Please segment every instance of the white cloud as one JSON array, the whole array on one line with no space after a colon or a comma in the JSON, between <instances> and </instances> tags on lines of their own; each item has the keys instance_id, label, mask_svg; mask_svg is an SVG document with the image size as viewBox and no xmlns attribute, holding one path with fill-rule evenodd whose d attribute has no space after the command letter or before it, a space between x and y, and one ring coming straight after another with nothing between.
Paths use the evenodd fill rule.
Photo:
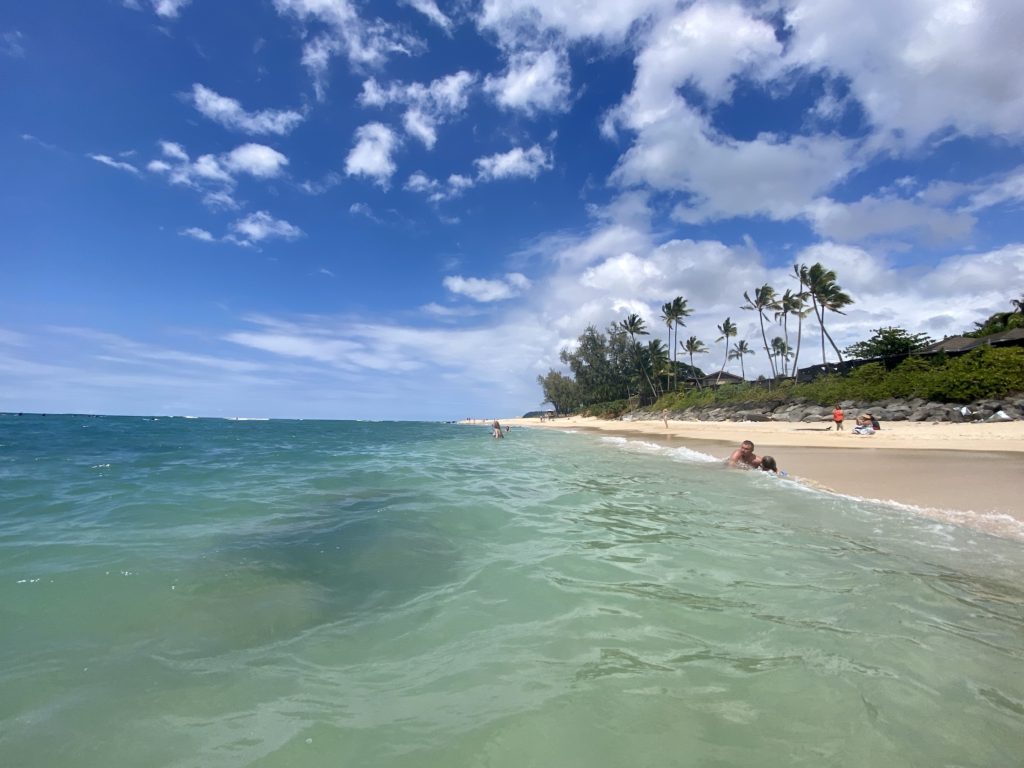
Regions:
<instances>
[{"instance_id":1,"label":"white cloud","mask_svg":"<svg viewBox=\"0 0 1024 768\"><path fill-rule=\"evenodd\" d=\"M333 56L344 53L354 67L380 67L393 54L413 55L425 49L422 41L381 20L367 21L361 18L351 0L274 0L275 8L280 15L292 15L304 23L324 25L327 30L308 40L303 47L302 63L313 77L318 99L322 100L326 92L328 66Z\"/></svg>"},{"instance_id":2,"label":"white cloud","mask_svg":"<svg viewBox=\"0 0 1024 768\"><path fill-rule=\"evenodd\" d=\"M967 210L976 211L1006 203L1019 204L1024 202L1024 166L1019 166L1003 177L987 183L981 183L978 190L972 194Z\"/></svg>"},{"instance_id":3,"label":"white cloud","mask_svg":"<svg viewBox=\"0 0 1024 768\"><path fill-rule=\"evenodd\" d=\"M190 227L183 230L178 234L205 242L216 242L216 238L208 231L204 229L196 227Z\"/></svg>"},{"instance_id":4,"label":"white cloud","mask_svg":"<svg viewBox=\"0 0 1024 768\"><path fill-rule=\"evenodd\" d=\"M380 123L369 123L358 128L355 135L356 144L346 158L345 171L348 176L361 175L370 177L380 186L387 188L389 180L396 170L396 164L391 157L401 143L393 130Z\"/></svg>"},{"instance_id":5,"label":"white cloud","mask_svg":"<svg viewBox=\"0 0 1024 768\"><path fill-rule=\"evenodd\" d=\"M451 21L438 7L435 0L405 0L409 6L420 12L436 25L440 27L446 32L450 34L453 25Z\"/></svg>"},{"instance_id":6,"label":"white cloud","mask_svg":"<svg viewBox=\"0 0 1024 768\"><path fill-rule=\"evenodd\" d=\"M406 110L403 116L403 124L407 133L421 141L428 149L433 148L437 139L437 126L466 110L470 92L476 81L475 75L464 70L435 80L428 84L392 82L386 88L373 78L366 80L359 98L364 106L384 107L393 103L404 105Z\"/></svg>"},{"instance_id":7,"label":"white cloud","mask_svg":"<svg viewBox=\"0 0 1024 768\"><path fill-rule=\"evenodd\" d=\"M437 181L426 176L423 172L418 171L411 174L404 187L408 191L422 193L435 192L440 186Z\"/></svg>"},{"instance_id":8,"label":"white cloud","mask_svg":"<svg viewBox=\"0 0 1024 768\"><path fill-rule=\"evenodd\" d=\"M360 202L355 202L349 208L349 214L362 216L372 221L380 223L380 219L375 215L372 208L368 204Z\"/></svg>"},{"instance_id":9,"label":"white cloud","mask_svg":"<svg viewBox=\"0 0 1024 768\"><path fill-rule=\"evenodd\" d=\"M621 43L634 28L650 15L660 13L675 6L677 0L591 0L583 7L578 0L484 0L477 22L482 29L494 32L509 45L533 41L546 32L552 32L574 41L596 39L609 43Z\"/></svg>"},{"instance_id":10,"label":"white cloud","mask_svg":"<svg viewBox=\"0 0 1024 768\"><path fill-rule=\"evenodd\" d=\"M23 33L17 30L13 30L0 33L0 55L7 56L13 58L22 58L26 56L25 37Z\"/></svg>"},{"instance_id":11,"label":"white cloud","mask_svg":"<svg viewBox=\"0 0 1024 768\"><path fill-rule=\"evenodd\" d=\"M193 161L182 146L174 142L162 141L160 145L163 157L149 162L145 168L152 173L164 176L173 184L186 186L201 192L205 204L214 209L234 209L239 207L232 194L237 183L236 175L243 174L259 179L267 179L279 176L289 161L284 155L265 145L249 143L221 155L205 154Z\"/></svg>"},{"instance_id":12,"label":"white cloud","mask_svg":"<svg viewBox=\"0 0 1024 768\"><path fill-rule=\"evenodd\" d=\"M540 51L522 51L511 55L505 73L499 77L487 76L484 85L485 91L492 95L500 106L507 109L521 110L531 114L538 111L569 111L570 74L568 57L565 51L547 49Z\"/></svg>"},{"instance_id":13,"label":"white cloud","mask_svg":"<svg viewBox=\"0 0 1024 768\"><path fill-rule=\"evenodd\" d=\"M816 232L824 238L852 242L894 234L909 234L926 241L941 242L962 239L971 233L975 222L973 217L966 213L949 212L920 202L890 195L876 196L869 195L854 203L840 203L825 197L819 198L808 206L805 214Z\"/></svg>"},{"instance_id":14,"label":"white cloud","mask_svg":"<svg viewBox=\"0 0 1024 768\"><path fill-rule=\"evenodd\" d=\"M108 155L98 154L90 154L88 157L107 166L134 174L139 174L139 169L129 163L116 160Z\"/></svg>"},{"instance_id":15,"label":"white cloud","mask_svg":"<svg viewBox=\"0 0 1024 768\"><path fill-rule=\"evenodd\" d=\"M282 154L271 148L264 145L250 143L237 147L224 157L224 164L231 171L238 173L245 173L258 178L272 178L280 175L284 166L288 165L288 159Z\"/></svg>"},{"instance_id":16,"label":"white cloud","mask_svg":"<svg viewBox=\"0 0 1024 768\"><path fill-rule=\"evenodd\" d=\"M305 119L303 114L292 110L264 110L257 112L247 112L237 100L223 96L197 82L193 87L192 100L196 109L206 117L226 127L249 133L258 134L270 133L278 135L285 135L289 133Z\"/></svg>"},{"instance_id":17,"label":"white cloud","mask_svg":"<svg viewBox=\"0 0 1024 768\"><path fill-rule=\"evenodd\" d=\"M274 219L267 211L259 211L236 221L232 225L232 229L239 237L239 244L250 244L257 243L270 238L280 238L288 240L295 240L303 235L302 230L286 221L279 219Z\"/></svg>"},{"instance_id":18,"label":"white cloud","mask_svg":"<svg viewBox=\"0 0 1024 768\"><path fill-rule=\"evenodd\" d=\"M192 0L153 0L153 6L155 11L159 16L167 18L176 18L182 9L189 4Z\"/></svg>"},{"instance_id":19,"label":"white cloud","mask_svg":"<svg viewBox=\"0 0 1024 768\"><path fill-rule=\"evenodd\" d=\"M531 283L522 273L510 273L502 279L492 280L477 278L466 278L459 275L445 277L442 284L451 292L466 296L478 302L491 302L509 299L519 295L530 287Z\"/></svg>"},{"instance_id":20,"label":"white cloud","mask_svg":"<svg viewBox=\"0 0 1024 768\"><path fill-rule=\"evenodd\" d=\"M1024 5L1017 0L975 0L971 2L942 2L938 0L788 0L785 19L792 32L784 62L792 66L819 69L849 81L850 90L888 143L916 145L935 133L948 127L962 134L980 136L992 134L1020 138L1024 132L1024 59L1018 54L1020 33L1024 26Z\"/></svg>"},{"instance_id":21,"label":"white cloud","mask_svg":"<svg viewBox=\"0 0 1024 768\"><path fill-rule=\"evenodd\" d=\"M527 149L517 147L507 152L479 158L474 161L478 171L478 178L483 181L491 181L515 177L525 177L534 179L543 171L552 168L551 158L537 144Z\"/></svg>"}]
</instances>

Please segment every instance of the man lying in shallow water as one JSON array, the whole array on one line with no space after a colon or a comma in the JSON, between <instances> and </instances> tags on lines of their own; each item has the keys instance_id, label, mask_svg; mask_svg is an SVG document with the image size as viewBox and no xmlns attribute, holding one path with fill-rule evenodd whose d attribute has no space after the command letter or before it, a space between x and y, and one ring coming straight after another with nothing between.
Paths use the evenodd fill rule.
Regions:
<instances>
[{"instance_id":1,"label":"man lying in shallow water","mask_svg":"<svg viewBox=\"0 0 1024 768\"><path fill-rule=\"evenodd\" d=\"M737 467L747 469L760 467L761 459L754 454L754 444L749 440L744 440L738 449L736 449L726 461L727 465L731 467Z\"/></svg>"}]
</instances>

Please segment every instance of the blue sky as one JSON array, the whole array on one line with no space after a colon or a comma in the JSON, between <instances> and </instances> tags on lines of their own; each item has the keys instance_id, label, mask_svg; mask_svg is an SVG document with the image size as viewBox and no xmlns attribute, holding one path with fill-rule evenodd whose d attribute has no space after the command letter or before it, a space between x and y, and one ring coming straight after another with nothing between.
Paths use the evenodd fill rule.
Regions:
<instances>
[{"instance_id":1,"label":"blue sky","mask_svg":"<svg viewBox=\"0 0 1024 768\"><path fill-rule=\"evenodd\" d=\"M639 0L409 0L388 3L341 0L36 0L0 10L0 209L3 219L0 294L0 410L262 417L441 419L516 415L541 405L536 381L589 323L602 327L635 311L663 338L660 306L680 294L695 311L681 335L696 335L712 347L703 367L719 365L716 325L729 315L755 350L761 341L756 316L740 310L743 293L763 284L792 289L791 265L823 261L857 302L829 326L840 347L867 337L873 327L894 324L938 337L963 331L1024 292L1024 58L1019 53L1024 7L1018 0L770 0L762 2ZM764 351L745 361L748 376L768 371Z\"/></svg>"}]
</instances>

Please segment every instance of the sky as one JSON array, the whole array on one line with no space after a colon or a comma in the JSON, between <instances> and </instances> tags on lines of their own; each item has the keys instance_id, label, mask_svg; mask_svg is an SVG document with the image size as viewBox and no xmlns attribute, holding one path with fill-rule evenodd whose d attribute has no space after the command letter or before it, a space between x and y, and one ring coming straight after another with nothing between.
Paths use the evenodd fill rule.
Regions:
<instances>
[{"instance_id":1,"label":"sky","mask_svg":"<svg viewBox=\"0 0 1024 768\"><path fill-rule=\"evenodd\" d=\"M758 285L794 290L793 264L824 263L856 302L827 324L840 349L890 324L937 338L962 332L1024 293L1024 55L1024 4L1017 0L395 0L36 0L0 8L0 411L251 417L438 420L518 415L542 406L538 381L589 324L600 329L637 312L655 337L667 340L660 306L678 295L694 310L679 338L696 335L711 349L697 364L714 372L725 354L716 326L729 316L756 353L761 344L757 315L739 308ZM763 350L743 361L748 378L770 369ZM810 326L800 364L821 361Z\"/></svg>"}]
</instances>

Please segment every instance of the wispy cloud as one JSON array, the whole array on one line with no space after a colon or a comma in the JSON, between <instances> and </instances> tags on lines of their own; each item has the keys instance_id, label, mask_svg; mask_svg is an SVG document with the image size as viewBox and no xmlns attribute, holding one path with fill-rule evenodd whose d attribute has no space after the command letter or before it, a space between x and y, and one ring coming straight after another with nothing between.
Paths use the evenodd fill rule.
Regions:
<instances>
[{"instance_id":1,"label":"wispy cloud","mask_svg":"<svg viewBox=\"0 0 1024 768\"><path fill-rule=\"evenodd\" d=\"M108 155L98 154L89 154L88 157L100 163L116 169L128 172L137 175L140 173L139 169L129 163L116 160Z\"/></svg>"},{"instance_id":2,"label":"wispy cloud","mask_svg":"<svg viewBox=\"0 0 1024 768\"><path fill-rule=\"evenodd\" d=\"M306 118L302 113L292 110L264 110L256 112L250 112L244 109L238 100L224 96L196 82L193 86L191 98L196 110L206 117L228 128L252 134L266 134L287 135Z\"/></svg>"},{"instance_id":3,"label":"wispy cloud","mask_svg":"<svg viewBox=\"0 0 1024 768\"><path fill-rule=\"evenodd\" d=\"M27 51L25 45L26 39L24 34L17 30L12 30L0 33L0 55L7 56L13 58L22 58L26 56Z\"/></svg>"}]
</instances>

